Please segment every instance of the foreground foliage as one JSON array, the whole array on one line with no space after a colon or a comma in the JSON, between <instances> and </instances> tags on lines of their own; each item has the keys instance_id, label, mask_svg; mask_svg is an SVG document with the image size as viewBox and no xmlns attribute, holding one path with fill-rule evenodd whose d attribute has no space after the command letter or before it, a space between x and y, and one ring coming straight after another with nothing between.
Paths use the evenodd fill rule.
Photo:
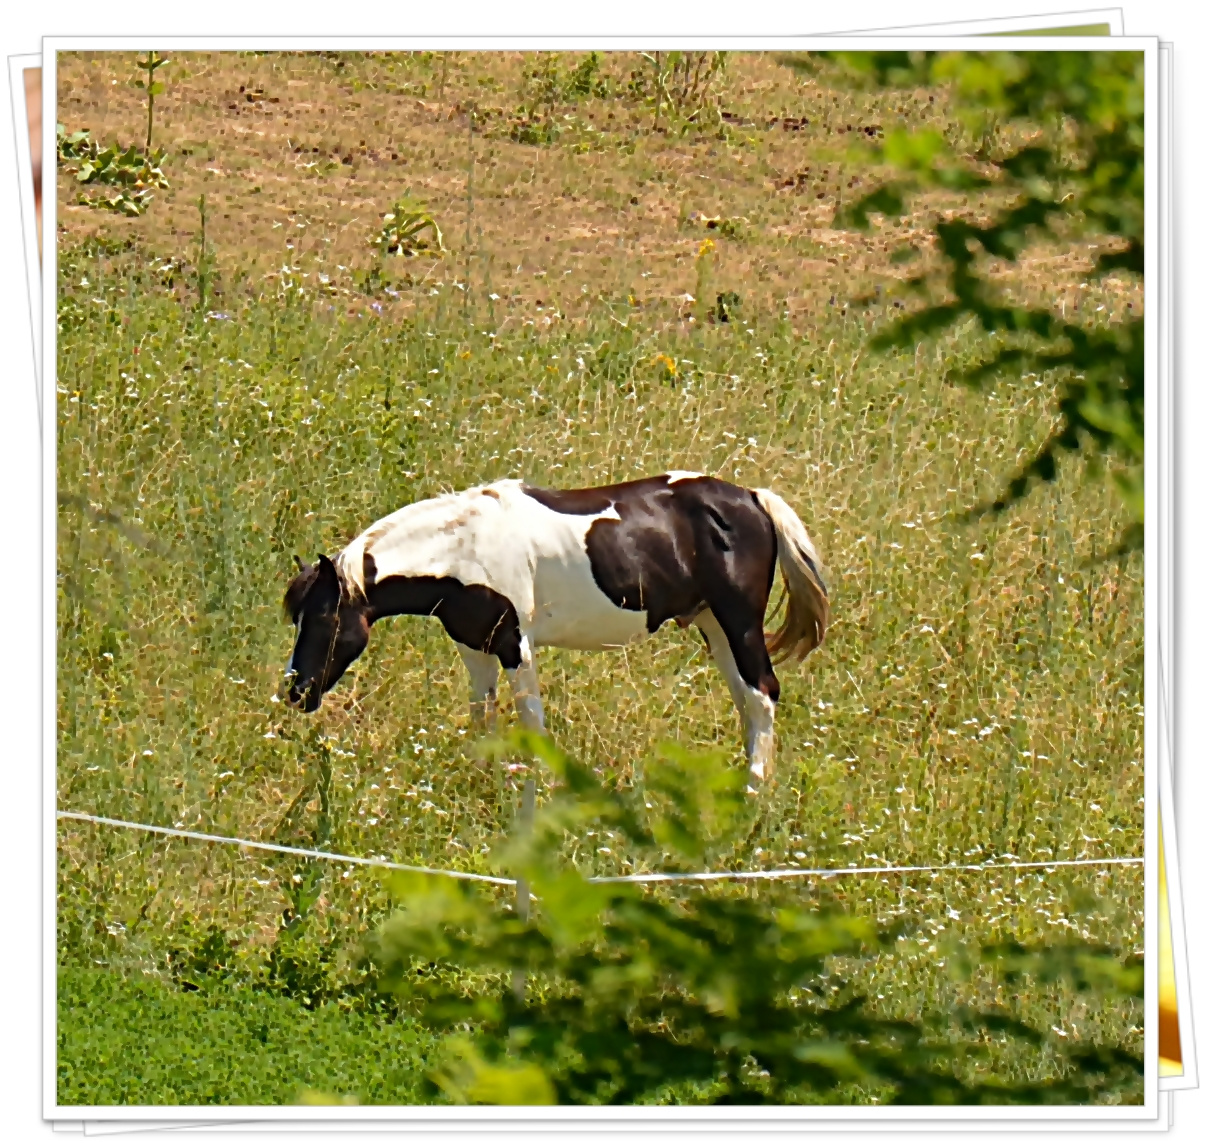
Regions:
<instances>
[{"instance_id":1,"label":"foreground foliage","mask_svg":"<svg viewBox=\"0 0 1207 1143\"><path fill-rule=\"evenodd\" d=\"M532 828L501 853L500 866L530 885L539 902L530 920L444 878L406 875L396 885L405 907L382 928L374 946L387 984L433 1029L475 1028L474 1036L454 1039L430 1082L455 1100L484 1103L631 1103L666 1100L743 1104L850 1101L858 1092L898 1104L1071 1103L1138 1097L1142 1060L1110 1044L1052 1045L1053 1036L1019 1019L1005 1006L925 1013L917 1020L886 1018L847 978L841 965L890 946L898 934L854 917L748 891L682 890L663 897L632 883L590 882L559 855L566 838L592 825L609 828L681 868L724 862L726 849L753 821L741 772L716 756L695 756L669 749L646 770L638 791L616 794L540 737L524 732L515 741L553 769L561 785ZM1023 949L1012 945L964 958L966 972L981 958L1009 983L1028 976L1033 986L1064 977L1111 1000L1142 994L1142 964L1122 964L1103 950L1085 947ZM1062 1057L1058 1076L1039 1082L1005 1081L981 1064L1009 1039ZM494 975L496 986L468 989L452 971Z\"/></svg>"},{"instance_id":2,"label":"foreground foliage","mask_svg":"<svg viewBox=\"0 0 1207 1143\"><path fill-rule=\"evenodd\" d=\"M1144 274L1144 58L1141 52L823 52L792 61L807 70L827 63L846 78L902 90L941 86L950 93L957 129L894 130L866 150L896 173L841 212L840 223L867 231L872 213L895 219L915 209L919 195L939 189L957 193L957 210L936 211L930 225L941 257L937 266L909 276L904 285L919 305L877 334L872 346L910 348L938 332L972 320L990 338L978 360L951 370L949 378L980 388L1003 377L1052 376L1059 410L1054 427L1013 475L1000 495L980 509L999 512L1022 497L1035 480L1052 481L1060 453L1080 453L1112 465L1112 478L1134 522L1125 538L1126 547L1142 546L1143 504L1144 317L1139 313L1107 324L1094 312L1067 313L1065 305L1019 303L1002 284L1000 270L1030 248L1046 244L1083 249L1093 277Z\"/></svg>"}]
</instances>

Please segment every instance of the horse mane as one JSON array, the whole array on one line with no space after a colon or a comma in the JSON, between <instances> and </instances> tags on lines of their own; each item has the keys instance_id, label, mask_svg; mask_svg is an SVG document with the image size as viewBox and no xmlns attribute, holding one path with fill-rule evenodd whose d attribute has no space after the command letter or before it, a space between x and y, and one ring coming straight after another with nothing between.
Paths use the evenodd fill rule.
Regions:
<instances>
[{"instance_id":1,"label":"horse mane","mask_svg":"<svg viewBox=\"0 0 1207 1143\"><path fill-rule=\"evenodd\" d=\"M366 597L366 586L364 576L364 563L370 544L389 528L379 521L355 539L335 557L334 562L341 584L341 590L351 599L362 599Z\"/></svg>"},{"instance_id":2,"label":"horse mane","mask_svg":"<svg viewBox=\"0 0 1207 1143\"><path fill-rule=\"evenodd\" d=\"M291 580L286 589L283 601L283 605L286 616L291 623L296 623L305 597L317 577L318 569L317 563L299 571Z\"/></svg>"}]
</instances>

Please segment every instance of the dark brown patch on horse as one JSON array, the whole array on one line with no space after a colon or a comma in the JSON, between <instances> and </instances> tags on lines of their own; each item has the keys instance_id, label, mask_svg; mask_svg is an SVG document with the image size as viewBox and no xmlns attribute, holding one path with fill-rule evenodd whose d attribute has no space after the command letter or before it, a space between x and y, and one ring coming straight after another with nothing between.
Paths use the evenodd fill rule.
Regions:
<instances>
[{"instance_id":1,"label":"dark brown patch on horse","mask_svg":"<svg viewBox=\"0 0 1207 1143\"><path fill-rule=\"evenodd\" d=\"M618 495L623 496L638 486L656 484L664 487L668 484L666 476L598 488L574 490L558 490L544 489L522 484L521 489L525 494L553 511L566 515L591 515L605 511L615 504Z\"/></svg>"},{"instance_id":2,"label":"dark brown patch on horse","mask_svg":"<svg viewBox=\"0 0 1207 1143\"><path fill-rule=\"evenodd\" d=\"M570 515L595 515L613 508L620 519L605 517L593 523L586 533L586 547L594 581L618 608L647 612L647 628L652 633L671 618L686 624L706 607L713 611L726 634L743 681L775 699L780 691L765 645L762 624L774 579L777 545L774 527L751 491L711 477L686 477L673 481L666 475L595 489L556 491L522 486L525 493L552 511Z\"/></svg>"},{"instance_id":3,"label":"dark brown patch on horse","mask_svg":"<svg viewBox=\"0 0 1207 1143\"><path fill-rule=\"evenodd\" d=\"M402 614L435 616L440 621L452 639L470 648L497 656L505 669L514 670L521 664L521 636L517 613L513 604L501 594L484 585L466 585L451 577L388 577L370 585L368 561L366 556L367 619L371 624L382 618Z\"/></svg>"}]
</instances>

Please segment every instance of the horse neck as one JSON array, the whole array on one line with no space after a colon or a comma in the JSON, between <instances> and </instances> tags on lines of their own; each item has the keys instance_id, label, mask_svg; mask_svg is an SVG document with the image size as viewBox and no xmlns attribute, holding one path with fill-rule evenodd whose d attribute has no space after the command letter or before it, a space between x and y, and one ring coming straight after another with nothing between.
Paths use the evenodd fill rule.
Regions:
<instances>
[{"instance_id":1,"label":"horse neck","mask_svg":"<svg viewBox=\"0 0 1207 1143\"><path fill-rule=\"evenodd\" d=\"M367 586L368 617L370 624L384 618L399 615L434 615L443 602L450 587L454 581L433 577L419 577L391 577Z\"/></svg>"}]
</instances>

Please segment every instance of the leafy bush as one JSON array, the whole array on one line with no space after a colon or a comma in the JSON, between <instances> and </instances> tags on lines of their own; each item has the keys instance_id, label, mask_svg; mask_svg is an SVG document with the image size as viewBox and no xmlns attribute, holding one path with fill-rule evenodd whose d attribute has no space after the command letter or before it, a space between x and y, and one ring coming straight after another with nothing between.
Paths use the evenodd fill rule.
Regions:
<instances>
[{"instance_id":1,"label":"leafy bush","mask_svg":"<svg viewBox=\"0 0 1207 1143\"><path fill-rule=\"evenodd\" d=\"M424 205L408 198L403 198L395 202L390 212L384 215L382 228L372 242L382 255L397 255L414 256L421 253L439 254L445 252L442 233L437 222ZM430 232L435 241L435 249L420 236L425 230Z\"/></svg>"},{"instance_id":2,"label":"leafy bush","mask_svg":"<svg viewBox=\"0 0 1207 1143\"><path fill-rule=\"evenodd\" d=\"M604 98L609 94L609 88L607 78L601 74L601 63L599 53L592 51L582 59L566 79L563 89L563 97L570 100L592 97Z\"/></svg>"},{"instance_id":3,"label":"leafy bush","mask_svg":"<svg viewBox=\"0 0 1207 1143\"><path fill-rule=\"evenodd\" d=\"M78 131L68 136L63 125L58 124L58 155L61 163L76 171L76 182L87 185L95 184L119 187L117 195L91 197L81 194L78 200L81 204L111 210L131 216L138 216L145 212L153 197L152 188L167 188L171 185L161 169L166 154L163 149L141 153L132 145L124 151L114 143L102 148L92 137L88 130Z\"/></svg>"},{"instance_id":4,"label":"leafy bush","mask_svg":"<svg viewBox=\"0 0 1207 1143\"><path fill-rule=\"evenodd\" d=\"M716 51L658 51L640 54L649 71L632 75L630 91L653 102L655 109L655 124L659 121L664 110L671 121L680 120L695 121L707 109L716 107L716 90L726 71L728 53Z\"/></svg>"},{"instance_id":5,"label":"leafy bush","mask_svg":"<svg viewBox=\"0 0 1207 1143\"><path fill-rule=\"evenodd\" d=\"M898 933L838 912L822 911L764 890L724 887L668 893L616 880L587 881L563 855L567 839L588 825L622 834L657 867L679 870L726 867L734 844L754 823L741 772L717 756L693 756L667 746L631 792L612 791L541 737L523 733L510 742L546 763L561 784L532 827L501 851L500 866L530 886L538 902L527 919L448 879L407 874L395 883L404 907L379 930L370 948L386 986L431 1029L456 1032L428 1083L458 1102L621 1104L656 1102L783 1104L808 1102L975 1103L1083 1102L1137 1097L1142 1062L1114 1046L1061 1044L1000 1008L936 1012L917 1022L884 1016L849 984L842 970L890 946ZM1100 949L1028 950L1014 947L965 956L964 971L1000 963L1009 981L1021 973L1041 981L1073 975L1078 985L1118 996L1136 996L1143 973ZM1063 1060L1053 1079L1019 1082L976 1069L1003 1040L1022 1041Z\"/></svg>"}]
</instances>

